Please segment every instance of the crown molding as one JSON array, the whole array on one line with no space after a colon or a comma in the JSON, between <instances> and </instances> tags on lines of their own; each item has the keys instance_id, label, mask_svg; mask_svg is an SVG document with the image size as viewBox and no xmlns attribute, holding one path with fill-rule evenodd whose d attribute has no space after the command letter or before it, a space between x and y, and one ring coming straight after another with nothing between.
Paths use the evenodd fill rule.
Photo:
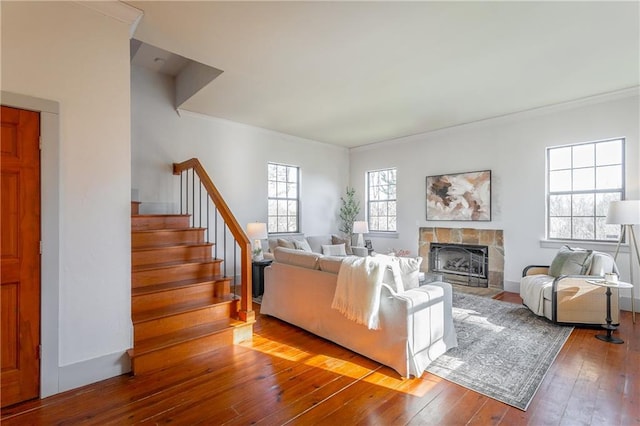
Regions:
<instances>
[{"instance_id":1,"label":"crown molding","mask_svg":"<svg viewBox=\"0 0 640 426\"><path fill-rule=\"evenodd\" d=\"M135 32L138 25L144 14L142 10L136 8L120 1L112 1L75 1L75 3L95 11L109 17L129 25L129 34L131 38Z\"/></svg>"},{"instance_id":2,"label":"crown molding","mask_svg":"<svg viewBox=\"0 0 640 426\"><path fill-rule=\"evenodd\" d=\"M350 152L356 152L365 151L382 147L422 140L427 136L431 136L442 135L456 130L474 128L502 123L512 122L526 118L534 117L560 111L597 104L640 95L640 86L634 86L625 89L594 95L572 100L515 112L451 126L420 133L372 143L349 148Z\"/></svg>"}]
</instances>

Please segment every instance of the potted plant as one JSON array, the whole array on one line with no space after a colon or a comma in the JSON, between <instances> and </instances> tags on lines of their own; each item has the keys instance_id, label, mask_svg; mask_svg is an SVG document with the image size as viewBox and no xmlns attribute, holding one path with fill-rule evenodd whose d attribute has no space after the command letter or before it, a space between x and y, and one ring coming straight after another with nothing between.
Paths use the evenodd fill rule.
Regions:
<instances>
[{"instance_id":1,"label":"potted plant","mask_svg":"<svg viewBox=\"0 0 640 426\"><path fill-rule=\"evenodd\" d=\"M346 196L340 198L341 200L341 206L339 212L339 216L341 223L339 230L352 242L353 224L357 217L360 211L360 204L355 195L356 189L347 187L346 190Z\"/></svg>"}]
</instances>

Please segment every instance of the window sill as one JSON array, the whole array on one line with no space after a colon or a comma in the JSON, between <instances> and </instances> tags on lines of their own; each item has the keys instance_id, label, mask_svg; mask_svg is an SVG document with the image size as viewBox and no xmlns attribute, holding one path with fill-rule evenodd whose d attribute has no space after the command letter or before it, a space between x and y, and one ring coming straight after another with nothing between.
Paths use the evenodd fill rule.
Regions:
<instances>
[{"instance_id":1,"label":"window sill","mask_svg":"<svg viewBox=\"0 0 640 426\"><path fill-rule=\"evenodd\" d=\"M381 238L398 239L399 237L399 233L397 232L370 232L365 234L368 237Z\"/></svg>"},{"instance_id":2,"label":"window sill","mask_svg":"<svg viewBox=\"0 0 640 426\"><path fill-rule=\"evenodd\" d=\"M544 239L540 241L540 248L551 248L558 249L564 245L568 245L574 247L579 247L609 253L615 253L617 242L599 242L591 241L569 240L548 240ZM629 243L622 243L620 246L619 253L629 253Z\"/></svg>"}]
</instances>

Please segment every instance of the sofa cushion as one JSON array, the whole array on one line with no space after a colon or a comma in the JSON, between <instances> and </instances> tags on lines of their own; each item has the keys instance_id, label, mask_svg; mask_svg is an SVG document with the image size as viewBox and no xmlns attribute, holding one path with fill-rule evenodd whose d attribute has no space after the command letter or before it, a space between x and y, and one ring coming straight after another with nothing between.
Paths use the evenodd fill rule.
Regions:
<instances>
[{"instance_id":1,"label":"sofa cushion","mask_svg":"<svg viewBox=\"0 0 640 426\"><path fill-rule=\"evenodd\" d=\"M347 255L352 255L353 253L351 245L351 240L348 238L343 238L336 235L332 235L331 237L333 246L334 245L339 244L345 244L345 251Z\"/></svg>"},{"instance_id":2,"label":"sofa cushion","mask_svg":"<svg viewBox=\"0 0 640 426\"><path fill-rule=\"evenodd\" d=\"M320 270L327 272L338 274L344 257L338 256L320 256L318 262Z\"/></svg>"},{"instance_id":3,"label":"sofa cushion","mask_svg":"<svg viewBox=\"0 0 640 426\"><path fill-rule=\"evenodd\" d=\"M302 239L304 240L293 240L294 247L295 249L300 250L307 252L312 252L311 248L309 244L306 239Z\"/></svg>"},{"instance_id":4,"label":"sofa cushion","mask_svg":"<svg viewBox=\"0 0 640 426\"><path fill-rule=\"evenodd\" d=\"M593 251L579 248L574 248L564 245L566 246L561 247L553 260L549 269L549 275L556 277L563 275L585 275L590 269Z\"/></svg>"},{"instance_id":5,"label":"sofa cushion","mask_svg":"<svg viewBox=\"0 0 640 426\"><path fill-rule=\"evenodd\" d=\"M322 245L322 253L323 255L334 256L346 256L345 244L343 243L344 244L328 245Z\"/></svg>"},{"instance_id":6,"label":"sofa cushion","mask_svg":"<svg viewBox=\"0 0 640 426\"><path fill-rule=\"evenodd\" d=\"M331 235L321 235L317 236L310 236L306 237L307 240L311 248L312 252L318 253L322 254L322 245L331 245L332 243Z\"/></svg>"},{"instance_id":7,"label":"sofa cushion","mask_svg":"<svg viewBox=\"0 0 640 426\"><path fill-rule=\"evenodd\" d=\"M282 247L276 247L274 250L274 260L277 262L313 269L319 269L318 262L320 256L316 253L311 253L300 250L293 249Z\"/></svg>"}]
</instances>

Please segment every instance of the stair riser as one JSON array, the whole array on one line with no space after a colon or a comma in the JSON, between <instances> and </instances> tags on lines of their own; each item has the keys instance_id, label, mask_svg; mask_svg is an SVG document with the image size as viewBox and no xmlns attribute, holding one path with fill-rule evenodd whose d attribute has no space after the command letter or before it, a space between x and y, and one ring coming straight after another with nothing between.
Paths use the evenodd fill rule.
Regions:
<instances>
[{"instance_id":1,"label":"stair riser","mask_svg":"<svg viewBox=\"0 0 640 426\"><path fill-rule=\"evenodd\" d=\"M234 330L230 329L222 332L178 344L167 348L163 348L143 355L137 356L132 359L132 369L134 375L140 374L164 368L182 362L186 359L227 346L232 345L234 341Z\"/></svg>"},{"instance_id":2,"label":"stair riser","mask_svg":"<svg viewBox=\"0 0 640 426\"><path fill-rule=\"evenodd\" d=\"M224 290L225 284L228 288L228 281L218 282L213 282L209 281L201 284L149 294L138 295L132 296L132 310L133 314L145 310L149 310L166 307L171 305L178 301L184 302L209 300L219 292Z\"/></svg>"},{"instance_id":3,"label":"stair riser","mask_svg":"<svg viewBox=\"0 0 640 426\"><path fill-rule=\"evenodd\" d=\"M203 246L191 246L169 247L153 249L148 249L132 252L132 266L146 265L165 262L176 261L193 261L202 260L212 257L212 252L211 245L205 245Z\"/></svg>"},{"instance_id":4,"label":"stair riser","mask_svg":"<svg viewBox=\"0 0 640 426\"><path fill-rule=\"evenodd\" d=\"M159 230L155 232L132 232L132 248L136 248L164 244L196 243L200 243L204 242L204 230L200 229L187 229L181 230L165 231Z\"/></svg>"},{"instance_id":5,"label":"stair riser","mask_svg":"<svg viewBox=\"0 0 640 426\"><path fill-rule=\"evenodd\" d=\"M157 319L134 324L134 337L135 343L154 337L177 331L185 328L199 325L223 319L229 319L232 315L232 310L235 304L231 302L223 303L205 308Z\"/></svg>"},{"instance_id":6,"label":"stair riser","mask_svg":"<svg viewBox=\"0 0 640 426\"><path fill-rule=\"evenodd\" d=\"M190 220L189 216L146 216L132 216L131 225L133 231L138 230L172 229L188 228L190 225Z\"/></svg>"},{"instance_id":7,"label":"stair riser","mask_svg":"<svg viewBox=\"0 0 640 426\"><path fill-rule=\"evenodd\" d=\"M132 288L136 288L151 285L194 278L201 278L220 274L220 262L214 262L178 265L170 267L166 267L141 271L136 271L132 273Z\"/></svg>"}]
</instances>

